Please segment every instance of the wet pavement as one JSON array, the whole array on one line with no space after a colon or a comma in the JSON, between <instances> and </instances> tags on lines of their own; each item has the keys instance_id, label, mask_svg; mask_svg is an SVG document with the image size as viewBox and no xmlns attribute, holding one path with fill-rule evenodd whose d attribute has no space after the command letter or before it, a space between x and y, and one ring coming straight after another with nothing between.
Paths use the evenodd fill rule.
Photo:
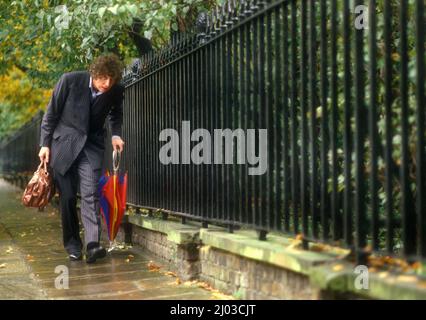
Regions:
<instances>
[{"instance_id":1,"label":"wet pavement","mask_svg":"<svg viewBox=\"0 0 426 320\"><path fill-rule=\"evenodd\" d=\"M89 265L84 261L70 262L67 255L62 246L62 233L58 211L52 207L47 207L44 212L22 206L20 202L22 191L0 179L0 299L149 299L198 300L225 299L230 298L213 291L204 289L198 282L181 282L174 274L163 269L162 265L140 247L122 247L108 254L106 258ZM69 276L67 282L67 272Z\"/></svg>"}]
</instances>

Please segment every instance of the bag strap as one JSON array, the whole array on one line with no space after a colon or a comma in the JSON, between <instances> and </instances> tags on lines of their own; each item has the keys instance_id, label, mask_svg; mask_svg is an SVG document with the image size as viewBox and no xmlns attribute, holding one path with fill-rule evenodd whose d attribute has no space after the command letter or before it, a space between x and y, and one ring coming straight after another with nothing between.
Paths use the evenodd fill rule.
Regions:
<instances>
[{"instance_id":1,"label":"bag strap","mask_svg":"<svg viewBox=\"0 0 426 320\"><path fill-rule=\"evenodd\" d=\"M41 161L39 166L38 166L37 170L38 172L41 168L43 166L46 173L48 172L47 169L47 162L45 161Z\"/></svg>"}]
</instances>

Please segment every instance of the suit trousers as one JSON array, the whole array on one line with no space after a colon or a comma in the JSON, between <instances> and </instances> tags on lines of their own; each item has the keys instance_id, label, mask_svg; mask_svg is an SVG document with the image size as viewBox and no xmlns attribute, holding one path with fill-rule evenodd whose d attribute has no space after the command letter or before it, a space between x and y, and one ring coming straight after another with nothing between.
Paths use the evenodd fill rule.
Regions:
<instances>
[{"instance_id":1,"label":"suit trousers","mask_svg":"<svg viewBox=\"0 0 426 320\"><path fill-rule=\"evenodd\" d=\"M68 253L74 253L82 250L82 241L80 237L80 231L79 220L77 212L77 191L80 190L80 204L81 218L84 229L84 238L86 246L91 242L100 242L101 230L101 222L99 201L99 197L97 192L98 182L101 176L101 170L92 170L88 159L83 149L71 166L67 172L62 175L54 169L54 179L56 186L59 191L60 206L63 234L63 243L65 248Z\"/></svg>"}]
</instances>

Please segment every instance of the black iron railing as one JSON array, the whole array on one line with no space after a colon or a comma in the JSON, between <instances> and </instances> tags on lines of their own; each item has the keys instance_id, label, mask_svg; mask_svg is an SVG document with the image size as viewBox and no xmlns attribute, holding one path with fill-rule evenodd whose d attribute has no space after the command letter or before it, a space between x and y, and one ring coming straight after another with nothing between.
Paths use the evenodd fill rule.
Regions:
<instances>
[{"instance_id":1,"label":"black iron railing","mask_svg":"<svg viewBox=\"0 0 426 320\"><path fill-rule=\"evenodd\" d=\"M0 142L0 173L10 176L19 176L18 179L27 178L33 174L40 162L38 157L39 147L40 127L43 113L38 113L37 115L12 135ZM19 181L18 183L22 185L29 181Z\"/></svg>"},{"instance_id":2,"label":"black iron railing","mask_svg":"<svg viewBox=\"0 0 426 320\"><path fill-rule=\"evenodd\" d=\"M239 226L245 226L258 230L262 239L271 231L300 234L307 240L317 240L352 248L361 262L370 251L402 255L410 259L426 258L425 93L425 27L424 0L401 1L357 0L283 0L279 1L231 1L211 14L204 15L196 33L177 35L170 44L159 51L140 58L126 69L124 80L126 87L124 127L125 152L124 164L129 173L128 203L138 208L159 209L166 213L202 221L204 226L214 222L228 226L230 231ZM267 145L260 143L261 129L267 130ZM258 175L249 175L258 166ZM268 166L263 173L261 161ZM225 143L215 149L220 140ZM106 159L111 157L108 149Z\"/></svg>"},{"instance_id":3,"label":"black iron railing","mask_svg":"<svg viewBox=\"0 0 426 320\"><path fill-rule=\"evenodd\" d=\"M230 1L215 12L204 17L205 27L201 26L196 34L181 35L159 52L148 54L126 70L125 138L127 142L126 163L130 174L129 202L134 205L160 209L208 223L220 222L229 226L247 225L260 231L262 237L269 231L302 233L306 239L315 239L356 248L360 256L371 249L391 253L399 252L408 257L426 257L425 164L424 123L425 93L424 71L425 57L424 20L424 1L376 1L298 0L294 1ZM182 146L184 121L190 121L191 131L202 128L213 137L214 129L242 129L247 147L248 129L268 129L267 173L256 176L248 174L250 164L237 164L237 149L232 150L233 164L197 164L184 160L189 149ZM175 129L179 136L179 164L163 165L159 159L160 150L168 141L160 141L160 132L167 128ZM198 137L190 143L190 151L202 140ZM255 144L255 155L259 155L259 143Z\"/></svg>"}]
</instances>

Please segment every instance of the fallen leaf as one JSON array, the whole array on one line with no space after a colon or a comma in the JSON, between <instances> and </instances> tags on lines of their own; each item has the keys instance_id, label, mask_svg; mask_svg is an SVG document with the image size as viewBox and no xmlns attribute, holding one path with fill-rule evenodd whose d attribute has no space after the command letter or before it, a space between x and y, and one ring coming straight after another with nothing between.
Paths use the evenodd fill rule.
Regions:
<instances>
[{"instance_id":1,"label":"fallen leaf","mask_svg":"<svg viewBox=\"0 0 426 320\"><path fill-rule=\"evenodd\" d=\"M388 277L389 276L389 272L385 271L386 272L380 272L379 274L379 278L383 278L381 279Z\"/></svg>"},{"instance_id":2,"label":"fallen leaf","mask_svg":"<svg viewBox=\"0 0 426 320\"><path fill-rule=\"evenodd\" d=\"M383 257L384 263L391 264L392 264L393 260L392 262L392 257L388 256L384 256L386 257Z\"/></svg>"},{"instance_id":3,"label":"fallen leaf","mask_svg":"<svg viewBox=\"0 0 426 320\"><path fill-rule=\"evenodd\" d=\"M231 296L223 294L224 293L217 292L213 292L212 295L217 298L221 300L235 300L235 298Z\"/></svg>"},{"instance_id":4,"label":"fallen leaf","mask_svg":"<svg viewBox=\"0 0 426 320\"><path fill-rule=\"evenodd\" d=\"M295 240L303 240L303 234L297 234L295 238Z\"/></svg>"},{"instance_id":5,"label":"fallen leaf","mask_svg":"<svg viewBox=\"0 0 426 320\"><path fill-rule=\"evenodd\" d=\"M130 259L126 259L125 262L128 263L130 262Z\"/></svg>"},{"instance_id":6,"label":"fallen leaf","mask_svg":"<svg viewBox=\"0 0 426 320\"><path fill-rule=\"evenodd\" d=\"M13 248L9 246L7 251L5 252L8 254L14 253L13 252Z\"/></svg>"},{"instance_id":7,"label":"fallen leaf","mask_svg":"<svg viewBox=\"0 0 426 320\"><path fill-rule=\"evenodd\" d=\"M418 278L414 276L401 275L397 277L397 281L404 282L415 282L419 279Z\"/></svg>"},{"instance_id":8,"label":"fallen leaf","mask_svg":"<svg viewBox=\"0 0 426 320\"><path fill-rule=\"evenodd\" d=\"M175 282L178 286L179 285L181 284L181 281L178 277Z\"/></svg>"},{"instance_id":9,"label":"fallen leaf","mask_svg":"<svg viewBox=\"0 0 426 320\"><path fill-rule=\"evenodd\" d=\"M397 53L393 53L391 56L393 61L397 61L396 62L400 61L400 57L401 58L399 54Z\"/></svg>"},{"instance_id":10,"label":"fallen leaf","mask_svg":"<svg viewBox=\"0 0 426 320\"><path fill-rule=\"evenodd\" d=\"M374 250L373 249L372 245L367 245L364 249L365 252L370 253Z\"/></svg>"},{"instance_id":11,"label":"fallen leaf","mask_svg":"<svg viewBox=\"0 0 426 320\"><path fill-rule=\"evenodd\" d=\"M411 267L412 268L416 270L421 269L422 265L420 262L416 262L412 264Z\"/></svg>"},{"instance_id":12,"label":"fallen leaf","mask_svg":"<svg viewBox=\"0 0 426 320\"><path fill-rule=\"evenodd\" d=\"M177 277L177 274L173 272L172 272L168 271L170 272L165 272L165 275L170 276Z\"/></svg>"},{"instance_id":13,"label":"fallen leaf","mask_svg":"<svg viewBox=\"0 0 426 320\"><path fill-rule=\"evenodd\" d=\"M153 272L155 271L159 271L159 270L161 267L157 265L152 261L150 261L147 265L149 270Z\"/></svg>"},{"instance_id":14,"label":"fallen leaf","mask_svg":"<svg viewBox=\"0 0 426 320\"><path fill-rule=\"evenodd\" d=\"M5 268L6 268L6 265L8 264L4 263L2 264L0 264L0 269Z\"/></svg>"},{"instance_id":15,"label":"fallen leaf","mask_svg":"<svg viewBox=\"0 0 426 320\"><path fill-rule=\"evenodd\" d=\"M385 264L385 258L383 257L379 257L371 256L367 258L370 266L372 267L379 268L384 266Z\"/></svg>"},{"instance_id":16,"label":"fallen leaf","mask_svg":"<svg viewBox=\"0 0 426 320\"><path fill-rule=\"evenodd\" d=\"M344 268L345 267L341 264L338 264L333 266L333 271L337 272L343 270Z\"/></svg>"},{"instance_id":17,"label":"fallen leaf","mask_svg":"<svg viewBox=\"0 0 426 320\"><path fill-rule=\"evenodd\" d=\"M201 282L197 285L200 287L206 290L210 291L214 291L214 290L209 284L202 282Z\"/></svg>"},{"instance_id":18,"label":"fallen leaf","mask_svg":"<svg viewBox=\"0 0 426 320\"><path fill-rule=\"evenodd\" d=\"M295 239L292 240L290 245L286 248L291 249L295 249L299 248L302 244L302 237L303 239L302 235L297 235Z\"/></svg>"},{"instance_id":19,"label":"fallen leaf","mask_svg":"<svg viewBox=\"0 0 426 320\"><path fill-rule=\"evenodd\" d=\"M315 243L317 244L313 244L310 249L312 250L310 251L319 252L323 252L328 250L330 248L324 244L320 243Z\"/></svg>"}]
</instances>

